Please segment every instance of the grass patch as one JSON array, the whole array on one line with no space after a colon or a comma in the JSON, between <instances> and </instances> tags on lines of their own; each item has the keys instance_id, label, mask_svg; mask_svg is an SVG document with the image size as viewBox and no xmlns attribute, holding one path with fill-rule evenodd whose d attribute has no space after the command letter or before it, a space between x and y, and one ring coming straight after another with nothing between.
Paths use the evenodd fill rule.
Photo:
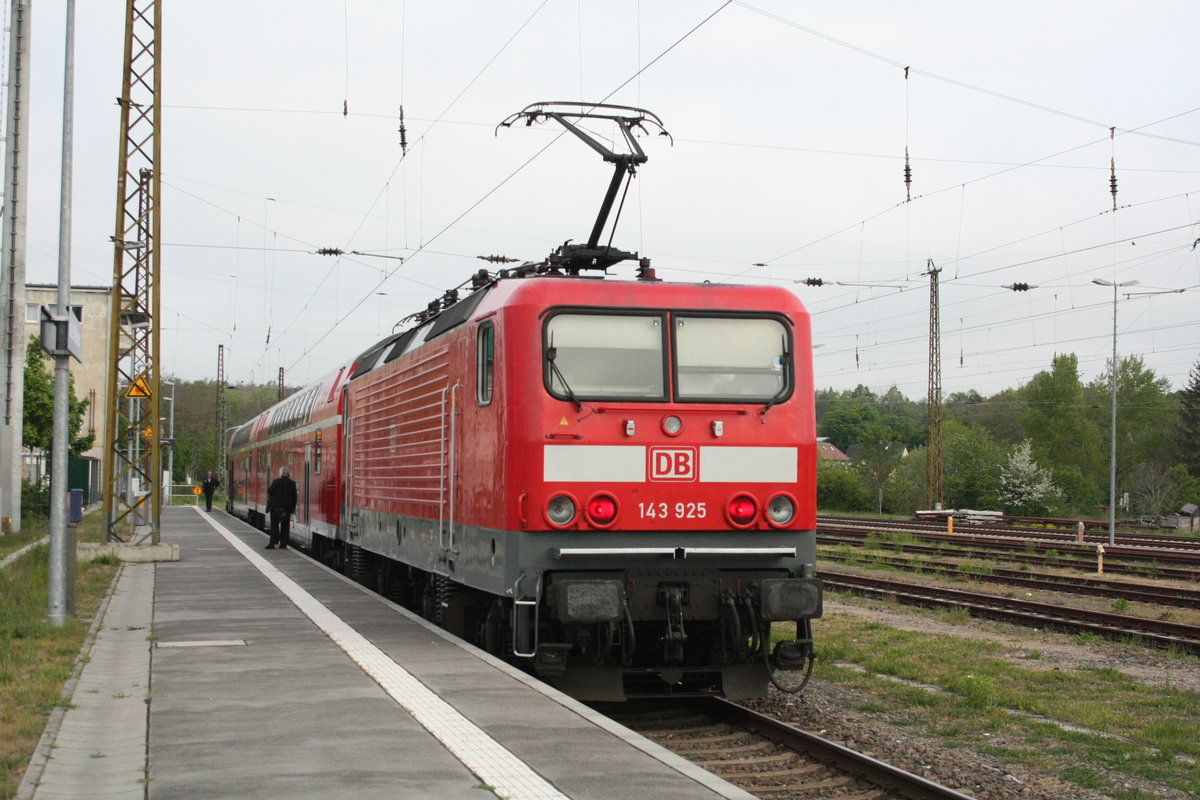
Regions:
<instances>
[{"instance_id":1,"label":"grass patch","mask_svg":"<svg viewBox=\"0 0 1200 800\"><path fill-rule=\"evenodd\" d=\"M998 753L991 741L1003 735L1003 759L1040 768L1078 785L1124 796L1121 775L1136 776L1200 796L1200 768L1172 756L1200 759L1200 694L1168 688L1144 686L1113 668L1037 669L1007 660L1001 644L899 630L843 614L829 614L813 623L818 652L817 677L858 690L866 699L863 705L895 714L902 708L905 725L942 739L946 747L969 745L984 752ZM1039 715L1089 730L1072 732L1027 716L1006 713L1009 709ZM880 678L884 675L941 688L941 693ZM831 662L859 665L864 672ZM1100 734L1127 737L1125 741Z\"/></svg>"},{"instance_id":2,"label":"grass patch","mask_svg":"<svg viewBox=\"0 0 1200 800\"><path fill-rule=\"evenodd\" d=\"M32 524L23 525L20 532L7 534L0 536L0 560L15 552L25 546L47 535L48 531L48 523L44 520L36 521Z\"/></svg>"},{"instance_id":3,"label":"grass patch","mask_svg":"<svg viewBox=\"0 0 1200 800\"><path fill-rule=\"evenodd\" d=\"M91 620L109 588L118 567L113 563L78 562L76 570L76 618L63 627L52 627L46 620L48 608L48 549L44 545L33 549L0 571L0 799L14 796L27 763L54 707L62 704L61 692L77 658ZM11 552L48 534L48 524L45 520L23 524L21 533L0 538L0 546ZM103 540L103 522L99 513L88 513L78 528L78 540L96 542ZM19 545L9 540L18 537L25 539Z\"/></svg>"},{"instance_id":4,"label":"grass patch","mask_svg":"<svg viewBox=\"0 0 1200 800\"><path fill-rule=\"evenodd\" d=\"M968 575L983 576L990 576L994 574L995 570L994 564L987 561L978 561L969 560L959 563L959 571Z\"/></svg>"}]
</instances>

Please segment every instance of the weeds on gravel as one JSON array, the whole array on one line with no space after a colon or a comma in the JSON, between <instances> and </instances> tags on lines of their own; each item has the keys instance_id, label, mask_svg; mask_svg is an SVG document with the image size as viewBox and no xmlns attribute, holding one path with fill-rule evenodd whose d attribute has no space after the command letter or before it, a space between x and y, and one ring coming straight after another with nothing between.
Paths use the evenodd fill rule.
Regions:
<instances>
[{"instance_id":1,"label":"weeds on gravel","mask_svg":"<svg viewBox=\"0 0 1200 800\"><path fill-rule=\"evenodd\" d=\"M893 724L902 724L941 738L947 746L967 745L1045 770L1085 787L1100 788L1115 797L1133 798L1139 795L1123 788L1122 775L1137 777L1200 796L1200 772L1194 760L1200 759L1200 693L1138 683L1115 668L1037 668L1009 660L1003 644L901 630L847 615L831 614L813 623L818 651L817 678L855 688L867 698L863 710L886 714Z\"/></svg>"},{"instance_id":2,"label":"weeds on gravel","mask_svg":"<svg viewBox=\"0 0 1200 800\"><path fill-rule=\"evenodd\" d=\"M90 623L116 572L116 565L78 562L76 572L76 618L63 627L53 627L46 621L48 597L48 548L43 545L28 552L0 571L0 798L12 798L52 709L61 703L61 692L72 671ZM78 529L78 541L101 541L103 527L100 513L87 514ZM47 534L48 523L42 521L24 525L22 535L33 541Z\"/></svg>"},{"instance_id":3,"label":"weeds on gravel","mask_svg":"<svg viewBox=\"0 0 1200 800\"><path fill-rule=\"evenodd\" d=\"M974 561L968 560L960 563L958 567L959 571L968 575L983 576L990 576L995 574L995 564L985 561Z\"/></svg>"}]
</instances>

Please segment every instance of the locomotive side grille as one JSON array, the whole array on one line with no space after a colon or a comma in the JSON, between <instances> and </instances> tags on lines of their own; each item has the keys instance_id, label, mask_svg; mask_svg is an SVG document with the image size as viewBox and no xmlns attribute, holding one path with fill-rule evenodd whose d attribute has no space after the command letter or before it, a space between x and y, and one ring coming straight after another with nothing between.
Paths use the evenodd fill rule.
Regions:
<instances>
[{"instance_id":1,"label":"locomotive side grille","mask_svg":"<svg viewBox=\"0 0 1200 800\"><path fill-rule=\"evenodd\" d=\"M415 359L396 372L385 370L378 376L367 376L356 403L356 412L374 420L369 428L357 432L353 454L355 482L352 503L357 508L379 508L382 501L403 503L420 507L435 517L442 494L440 480L442 466L447 459L448 437L444 434L445 416L443 397L449 371L449 349L444 347L425 347L415 353Z\"/></svg>"}]
</instances>

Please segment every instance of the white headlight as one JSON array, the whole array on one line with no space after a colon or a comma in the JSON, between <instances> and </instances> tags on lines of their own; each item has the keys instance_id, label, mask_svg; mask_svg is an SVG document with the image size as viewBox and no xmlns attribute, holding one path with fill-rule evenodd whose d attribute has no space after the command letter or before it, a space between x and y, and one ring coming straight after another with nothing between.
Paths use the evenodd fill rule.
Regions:
<instances>
[{"instance_id":1,"label":"white headlight","mask_svg":"<svg viewBox=\"0 0 1200 800\"><path fill-rule=\"evenodd\" d=\"M569 523L574 519L576 512L576 507L574 502L568 497L564 495L558 495L551 499L547 506L547 516L553 524L561 526Z\"/></svg>"},{"instance_id":2,"label":"white headlight","mask_svg":"<svg viewBox=\"0 0 1200 800\"><path fill-rule=\"evenodd\" d=\"M773 524L782 526L790 523L795 514L795 508L794 504L788 497L780 495L772 499L767 508L767 515L769 519Z\"/></svg>"}]
</instances>

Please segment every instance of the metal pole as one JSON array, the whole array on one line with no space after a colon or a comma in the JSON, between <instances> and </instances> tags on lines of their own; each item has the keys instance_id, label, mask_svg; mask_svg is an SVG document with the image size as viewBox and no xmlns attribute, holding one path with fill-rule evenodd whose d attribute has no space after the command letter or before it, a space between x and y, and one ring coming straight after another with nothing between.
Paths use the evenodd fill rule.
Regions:
<instances>
[{"instance_id":1,"label":"metal pole","mask_svg":"<svg viewBox=\"0 0 1200 800\"><path fill-rule=\"evenodd\" d=\"M61 627L67 623L74 605L74 588L68 577L74 574L74 552L68 535L66 514L69 440L69 397L70 387L69 356L60 350L66 343L59 340L56 344L55 367L55 382L50 500L50 533L48 619L51 625ZM70 312L71 248L71 212L73 121L73 85L75 0L66 1L61 194L57 302L56 316L63 321Z\"/></svg>"},{"instance_id":2,"label":"metal pole","mask_svg":"<svg viewBox=\"0 0 1200 800\"><path fill-rule=\"evenodd\" d=\"M31 7L30 0L12 0L10 16L8 95L5 152L3 177L4 191L0 294L0 376L3 412L0 416L0 534L21 531L21 504L24 352L21 348L25 315L27 191L29 112Z\"/></svg>"},{"instance_id":3,"label":"metal pole","mask_svg":"<svg viewBox=\"0 0 1200 800\"><path fill-rule=\"evenodd\" d=\"M1117 321L1118 285L1114 280L1113 285L1113 342L1111 372L1111 406L1110 447L1110 507L1109 530L1109 546L1115 545L1115 511L1116 489L1116 454L1117 440L1116 436L1117 420Z\"/></svg>"},{"instance_id":4,"label":"metal pole","mask_svg":"<svg viewBox=\"0 0 1200 800\"><path fill-rule=\"evenodd\" d=\"M168 505L173 505L172 493L173 491L173 467L175 447L175 434L174 429L175 407L174 401L175 397L175 385L173 381L171 384L172 392L169 400L171 404L168 421L169 425L170 437L172 441L168 454L168 466L167 501Z\"/></svg>"}]
</instances>

